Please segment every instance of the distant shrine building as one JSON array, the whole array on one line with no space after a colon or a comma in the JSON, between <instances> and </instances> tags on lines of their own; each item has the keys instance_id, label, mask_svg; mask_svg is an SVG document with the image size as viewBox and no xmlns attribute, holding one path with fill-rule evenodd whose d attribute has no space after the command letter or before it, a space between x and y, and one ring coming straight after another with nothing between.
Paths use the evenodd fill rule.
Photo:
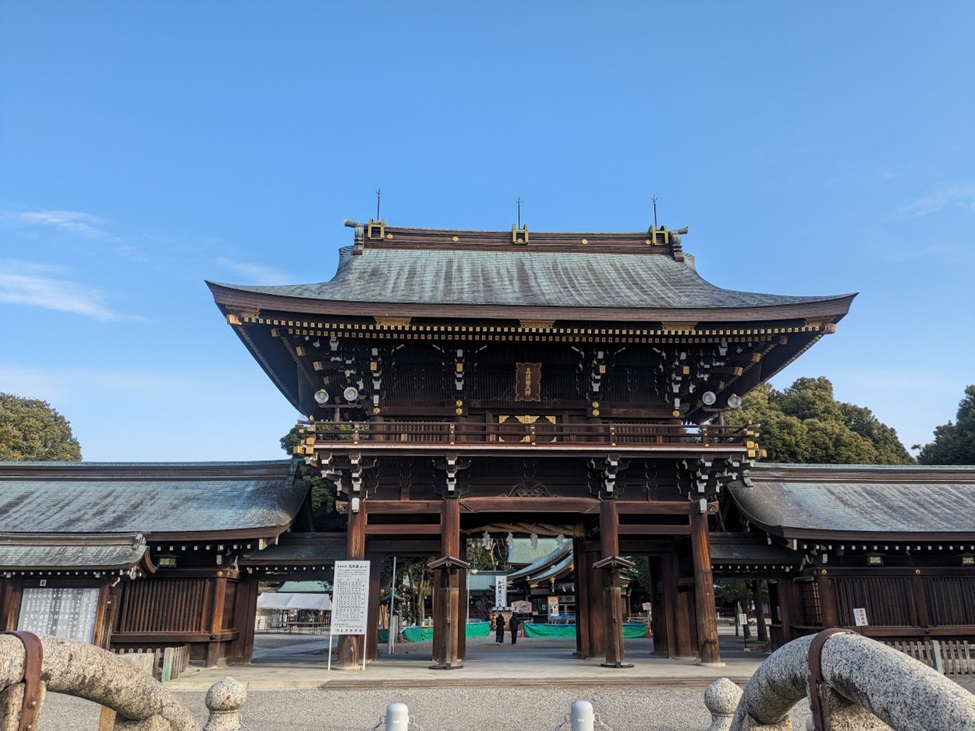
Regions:
<instances>
[{"instance_id":1,"label":"distant shrine building","mask_svg":"<svg viewBox=\"0 0 975 731\"><path fill-rule=\"evenodd\" d=\"M511 534L556 537L572 548L544 569L574 589L577 653L612 667L625 667L623 578L636 555L650 558L654 654L720 663L713 581L728 576L768 580L774 645L828 626L845 626L881 639L975 637L975 473L972 469L762 464L759 430L734 419L739 398L790 364L846 316L854 295L799 298L719 289L699 276L678 232L655 228L636 234L489 232L397 228L372 220L357 225L332 280L320 284L262 287L209 284L219 310L268 377L305 419L297 456L331 483L349 528L344 534L314 533L308 491L292 463L185 465L0 465L0 492L14 508L0 518L0 582L5 628L52 622L43 589L86 590L94 642L115 648L185 642L203 664L250 661L258 580L285 574L313 578L338 559L371 559L369 626L378 627L380 558L426 555L433 571L433 668L457 668L465 662L469 539ZM338 662L347 666L378 655L376 635L340 637Z\"/></svg>"}]
</instances>

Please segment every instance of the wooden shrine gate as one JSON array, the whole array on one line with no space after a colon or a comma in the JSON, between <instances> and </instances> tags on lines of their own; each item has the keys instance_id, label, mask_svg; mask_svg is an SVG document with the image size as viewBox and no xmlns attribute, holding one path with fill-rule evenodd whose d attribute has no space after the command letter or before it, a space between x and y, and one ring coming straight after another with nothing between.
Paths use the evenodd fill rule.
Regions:
<instances>
[{"instance_id":1,"label":"wooden shrine gate","mask_svg":"<svg viewBox=\"0 0 975 731\"><path fill-rule=\"evenodd\" d=\"M534 423L523 424L523 435L509 430L502 441L495 425L456 424L372 422L367 425L305 422L306 439L299 452L340 488L339 503L348 513L347 558L358 559L390 555L430 555L434 576L434 668L459 668L465 659L466 533L501 531L511 523L552 526L573 540L577 618L577 650L582 657L604 657L606 667L624 667L620 572L633 564L624 555L650 554L658 587L654 603L655 647L670 657L698 656L703 664L720 662L708 538L709 499L725 481L738 477L749 462L750 430L744 428L667 426L629 430L624 425L602 424L597 428L559 429L541 436ZM342 637L338 649L338 663L354 668L362 656L361 637ZM372 596L378 597L379 561L374 561ZM374 659L379 647L370 635L365 655ZM511 472L512 465L526 466L532 477ZM378 618L378 601L374 599L370 614Z\"/></svg>"}]
</instances>

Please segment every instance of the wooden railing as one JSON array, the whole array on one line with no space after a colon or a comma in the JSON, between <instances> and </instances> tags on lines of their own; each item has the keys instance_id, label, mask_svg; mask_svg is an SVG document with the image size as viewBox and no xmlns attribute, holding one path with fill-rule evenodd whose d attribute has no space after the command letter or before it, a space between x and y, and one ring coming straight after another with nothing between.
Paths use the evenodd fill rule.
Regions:
<instances>
[{"instance_id":1,"label":"wooden railing","mask_svg":"<svg viewBox=\"0 0 975 731\"><path fill-rule=\"evenodd\" d=\"M888 639L885 644L946 675L970 675L975 674L975 645L971 644L966 640L936 640L926 639L922 640L894 641Z\"/></svg>"},{"instance_id":2,"label":"wooden railing","mask_svg":"<svg viewBox=\"0 0 975 731\"><path fill-rule=\"evenodd\" d=\"M308 453L310 448L332 444L346 446L350 444L446 445L537 446L575 445L584 446L659 447L663 448L679 446L756 448L757 433L752 426L684 425L612 423L552 423L542 417L529 422L523 417L511 417L503 423L410 421L354 422L301 422L305 431L305 440L296 450L297 454Z\"/></svg>"}]
</instances>

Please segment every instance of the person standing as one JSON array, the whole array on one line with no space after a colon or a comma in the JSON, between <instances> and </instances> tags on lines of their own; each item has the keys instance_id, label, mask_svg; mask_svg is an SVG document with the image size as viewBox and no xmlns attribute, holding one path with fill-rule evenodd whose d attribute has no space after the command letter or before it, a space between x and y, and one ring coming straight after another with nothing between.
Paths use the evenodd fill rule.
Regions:
<instances>
[{"instance_id":1,"label":"person standing","mask_svg":"<svg viewBox=\"0 0 975 731\"><path fill-rule=\"evenodd\" d=\"M516 643L520 621L516 614L512 613L509 623L509 625L511 632L511 644L515 645Z\"/></svg>"},{"instance_id":2,"label":"person standing","mask_svg":"<svg viewBox=\"0 0 975 731\"><path fill-rule=\"evenodd\" d=\"M502 613L498 612L495 620L496 640L496 644L503 644L504 637L505 621Z\"/></svg>"}]
</instances>

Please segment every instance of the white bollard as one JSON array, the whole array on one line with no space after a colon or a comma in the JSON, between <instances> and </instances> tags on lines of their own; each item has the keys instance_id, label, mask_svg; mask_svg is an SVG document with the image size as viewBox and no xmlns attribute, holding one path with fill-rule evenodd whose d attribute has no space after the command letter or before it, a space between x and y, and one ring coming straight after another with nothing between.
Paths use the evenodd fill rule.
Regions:
<instances>
[{"instance_id":1,"label":"white bollard","mask_svg":"<svg viewBox=\"0 0 975 731\"><path fill-rule=\"evenodd\" d=\"M389 703L386 710L385 723L385 727L386 731L407 731L409 726L409 711L406 703Z\"/></svg>"},{"instance_id":2,"label":"white bollard","mask_svg":"<svg viewBox=\"0 0 975 731\"><path fill-rule=\"evenodd\" d=\"M572 703L570 713L571 727L571 731L594 731L594 713L592 704L584 700L577 700Z\"/></svg>"}]
</instances>

